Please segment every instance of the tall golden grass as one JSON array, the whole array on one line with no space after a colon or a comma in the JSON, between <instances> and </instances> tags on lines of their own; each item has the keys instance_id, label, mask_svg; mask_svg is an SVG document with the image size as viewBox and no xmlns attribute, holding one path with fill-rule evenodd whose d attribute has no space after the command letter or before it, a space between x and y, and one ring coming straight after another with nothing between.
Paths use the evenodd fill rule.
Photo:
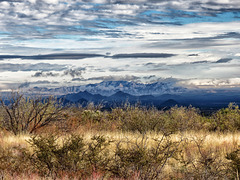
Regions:
<instances>
[{"instance_id":1,"label":"tall golden grass","mask_svg":"<svg viewBox=\"0 0 240 180\"><path fill-rule=\"evenodd\" d=\"M187 132L174 134L170 136L171 140L175 141L184 140L178 148L181 152L177 155L178 157L171 157L168 161L161 175L161 178L166 179L170 179L174 177L177 179L187 179L194 176L192 175L188 178L188 173L194 174L199 169L194 169L194 165L199 166L198 168L205 168L197 164L201 161L204 161L204 159L210 158L214 159L216 166L219 166L220 170L227 168L226 164L230 161L226 159L226 155L230 153L239 148L240 142L240 132L228 133L211 132L195 131L185 131ZM151 148L155 143L154 139L161 138L163 134L155 132L148 132L144 135L139 133L115 131L114 132L108 131L100 131L98 132L94 131L79 132L75 132L82 136L85 141L89 142L91 138L95 135L100 135L105 137L110 140L115 142L119 142L126 143L140 144L143 139L147 148ZM33 152L32 148L28 142L32 135L26 134L22 134L17 136L7 133L3 134L2 132L0 140L1 148L6 150L13 149L16 147L26 148L29 152ZM1 170L0 176L6 179L41 179L44 178L35 172L13 173L8 172L5 168L5 170ZM94 172L89 179L102 179L104 175L100 172ZM189 168L186 172L182 172L184 168L182 163L176 159L180 158L181 153L181 161L187 161L184 163L189 163L188 168ZM64 138L68 137L70 134L64 134L58 137L58 143L61 144ZM114 153L116 144L112 143L108 148L110 154ZM139 175L135 174L131 178L135 179L139 179ZM60 179L68 179L69 177L63 175ZM43 177L48 179L52 179L54 177ZM18 153L16 149L14 153ZM114 179L119 179L117 178L111 178ZM73 177L76 179L78 177Z\"/></svg>"},{"instance_id":2,"label":"tall golden grass","mask_svg":"<svg viewBox=\"0 0 240 180\"><path fill-rule=\"evenodd\" d=\"M33 131L27 128L23 131L21 128L26 122L17 118L25 116L21 111L25 105L26 101L22 100L21 108L17 107L18 111L11 109L12 115L9 117L4 110L0 108L0 128L0 179L96 179L214 179L239 179L240 163L240 111L238 105L230 104L228 108L222 109L207 117L202 115L198 110L192 107L173 107L166 111L143 107L135 106L127 106L114 108L110 111L100 111L99 107L71 107L67 109L61 108L61 111L55 111L58 107L47 109L47 118L51 113L53 108L54 114L57 118L47 122L47 125L39 126L35 123L36 127ZM73 164L65 159L70 151L77 156L77 150L75 144L67 149L62 148L73 135L82 138L84 144L83 146L84 152L78 156L90 156L79 162L74 162ZM52 143L46 144L52 135L56 147L50 147ZM31 112L27 117L27 125L32 123ZM53 157L47 157L48 148L55 152L51 152ZM68 163L66 166L59 164L58 160ZM46 119L43 112L39 120ZM35 137L40 138L39 142L33 141ZM34 117L37 123L39 112ZM39 110L45 104L39 103ZM14 123L10 122L13 116L15 119ZM35 144L40 142L41 149ZM5 105L5 110L12 107ZM99 142L100 147L93 147ZM21 116L14 114L16 112L20 112ZM39 154L46 156L46 157L38 157ZM27 101L29 103L34 103L34 101ZM28 104L30 111L32 106ZM95 137L100 137L97 141ZM77 170L77 166L82 167Z\"/></svg>"}]
</instances>

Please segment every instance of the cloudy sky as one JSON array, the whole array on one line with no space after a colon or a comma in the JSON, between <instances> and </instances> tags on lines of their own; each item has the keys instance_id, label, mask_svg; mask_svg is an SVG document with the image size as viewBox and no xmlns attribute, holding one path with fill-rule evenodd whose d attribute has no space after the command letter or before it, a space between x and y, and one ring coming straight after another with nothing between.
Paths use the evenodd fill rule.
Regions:
<instances>
[{"instance_id":1,"label":"cloudy sky","mask_svg":"<svg viewBox=\"0 0 240 180\"><path fill-rule=\"evenodd\" d=\"M124 80L148 83L165 79L174 80L177 84L188 87L209 88L232 88L240 87L240 0L234 0L101 0L0 0L0 89L5 90L20 87L44 86L48 87L77 85L100 82L106 80Z\"/></svg>"}]
</instances>

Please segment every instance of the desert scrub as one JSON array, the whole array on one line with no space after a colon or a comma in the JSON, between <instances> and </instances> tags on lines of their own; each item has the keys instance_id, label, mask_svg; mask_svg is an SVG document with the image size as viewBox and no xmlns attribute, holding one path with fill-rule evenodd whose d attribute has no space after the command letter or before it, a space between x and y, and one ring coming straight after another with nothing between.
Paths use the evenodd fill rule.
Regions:
<instances>
[{"instance_id":1,"label":"desert scrub","mask_svg":"<svg viewBox=\"0 0 240 180\"><path fill-rule=\"evenodd\" d=\"M98 177L100 179L154 179L233 179L237 177L239 164L239 150L238 146L240 142L239 133L231 133L201 132L197 131L193 132L184 132L184 134L165 134L154 132L149 132L142 134L135 132L113 132L109 131L99 132L88 131L81 135L43 135L18 137L13 135L6 137L6 135L1 135L0 162L1 174L5 177L30 177L33 175L43 179L45 178L52 179L90 179Z\"/></svg>"},{"instance_id":2,"label":"desert scrub","mask_svg":"<svg viewBox=\"0 0 240 180\"><path fill-rule=\"evenodd\" d=\"M59 121L63 119L62 113L64 108L62 107L61 102L52 97L44 98L38 97L30 99L31 98L24 97L24 95L17 92L13 92L11 97L6 100L0 99L1 116L0 120L0 127L5 130L9 131L17 135L23 133L33 133L37 130L46 126L53 122Z\"/></svg>"},{"instance_id":3,"label":"desert scrub","mask_svg":"<svg viewBox=\"0 0 240 180\"><path fill-rule=\"evenodd\" d=\"M144 107L133 106L129 106L122 109L115 109L112 111L114 115L112 116L115 117L118 122L119 120L120 127L119 127L121 130L128 131L138 132L142 134L146 133L148 131L154 131L159 132L162 130L163 124L163 118L164 114L163 111L160 111L155 108L152 108L148 109ZM118 115L119 113L119 116L115 116Z\"/></svg>"},{"instance_id":4,"label":"desert scrub","mask_svg":"<svg viewBox=\"0 0 240 180\"><path fill-rule=\"evenodd\" d=\"M193 107L179 107L175 106L164 112L165 117L164 118L164 126L168 131L177 132L181 131L180 132L192 130L198 130L203 128L205 123L206 123L206 118L202 117L200 114L199 110Z\"/></svg>"},{"instance_id":5,"label":"desert scrub","mask_svg":"<svg viewBox=\"0 0 240 180\"><path fill-rule=\"evenodd\" d=\"M138 179L160 179L164 177L164 169L168 162L168 160L174 156L174 154L178 152L178 147L181 143L182 139L175 141L171 140L171 134L164 134L158 138L150 139L146 136L142 135L140 139L138 138L134 140L123 140L116 142L116 147L114 152L114 157L110 163L108 171L110 171L113 177L128 179L134 177ZM149 141L152 141L150 146Z\"/></svg>"},{"instance_id":6,"label":"desert scrub","mask_svg":"<svg viewBox=\"0 0 240 180\"><path fill-rule=\"evenodd\" d=\"M101 173L102 177L109 178L130 178L137 174L138 179L155 179L159 178L169 160L174 154L178 152L178 147L182 141L182 139L176 141L171 139L171 134L163 134L157 138L151 139L145 136L130 140L110 140L104 136L94 135L88 140L78 135L72 135L68 137L62 138L60 143L57 136L50 135L48 136L33 136L28 142L31 144L33 152L31 159L35 170L43 177L62 178L64 175L68 177L78 177L85 178L89 177L94 173Z\"/></svg>"},{"instance_id":7,"label":"desert scrub","mask_svg":"<svg viewBox=\"0 0 240 180\"><path fill-rule=\"evenodd\" d=\"M108 111L104 110L97 106L90 105L87 107L71 107L67 108L64 112L67 118L65 121L61 121L62 125L56 123L56 126L65 127L61 129L73 132L78 129L87 130L101 131L106 130L113 130L137 132L144 134L149 131L160 132L172 132L197 131L201 130L210 132L213 131L238 131L240 124L240 111L237 105L230 104L228 108L220 110L211 116L207 117L203 116L199 110L193 107L179 107L175 106L167 110L159 110L154 107L146 108L148 107L142 107L137 105L133 106L127 104L122 107L117 107L112 109Z\"/></svg>"},{"instance_id":8,"label":"desert scrub","mask_svg":"<svg viewBox=\"0 0 240 180\"><path fill-rule=\"evenodd\" d=\"M45 137L43 136L34 136L28 141L31 145L33 150L33 154L31 158L34 166L37 171L43 176L47 175L53 177L59 176L61 173L62 175L65 170L66 172L71 171L76 173L80 170L85 169L83 162L82 164L84 152L84 147L85 145L82 138L78 136L72 136L68 138L64 139L61 146L57 141L57 137L53 135L49 135Z\"/></svg>"},{"instance_id":9,"label":"desert scrub","mask_svg":"<svg viewBox=\"0 0 240 180\"><path fill-rule=\"evenodd\" d=\"M239 106L233 103L230 103L228 107L229 108L224 108L218 111L210 118L211 122L210 130L212 130L217 131L215 130L222 131L239 131L240 129L240 111Z\"/></svg>"},{"instance_id":10,"label":"desert scrub","mask_svg":"<svg viewBox=\"0 0 240 180\"><path fill-rule=\"evenodd\" d=\"M175 168L176 173L173 173L172 178L178 174L181 178L186 179L229 179L230 174L229 171L229 166L227 161L224 156L219 149L219 147L210 147L206 145L206 139L203 137L192 137L187 139L181 144L180 151L175 157L178 163L180 163L176 169Z\"/></svg>"},{"instance_id":11,"label":"desert scrub","mask_svg":"<svg viewBox=\"0 0 240 180\"><path fill-rule=\"evenodd\" d=\"M107 157L108 152L107 148L110 142L106 140L103 136L93 136L90 141L85 142L81 135L72 135L69 137L62 138L62 143L58 143L58 137L53 135L46 136L36 136L32 137L29 141L33 149L33 154L31 158L36 171L42 176L55 178L57 177L62 179L63 175L70 177L78 177L85 178L90 176L93 172L98 171L103 171L106 165L109 161L108 156Z\"/></svg>"},{"instance_id":12,"label":"desert scrub","mask_svg":"<svg viewBox=\"0 0 240 180\"><path fill-rule=\"evenodd\" d=\"M206 126L207 118L201 116L199 111L192 107L173 107L165 111L161 110L157 110L155 107L149 108L134 106L129 106L124 109L113 109L111 113L114 114L110 117L117 119L115 120L120 121L120 129L127 131L139 132L143 134L148 131L165 132L182 132L188 130L196 130L201 129Z\"/></svg>"}]
</instances>

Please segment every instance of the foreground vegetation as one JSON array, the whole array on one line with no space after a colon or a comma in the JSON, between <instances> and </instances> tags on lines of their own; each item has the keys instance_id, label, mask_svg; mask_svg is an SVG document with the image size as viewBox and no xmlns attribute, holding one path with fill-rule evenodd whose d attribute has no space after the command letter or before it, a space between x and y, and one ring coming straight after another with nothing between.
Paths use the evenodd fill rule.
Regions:
<instances>
[{"instance_id":1,"label":"foreground vegetation","mask_svg":"<svg viewBox=\"0 0 240 180\"><path fill-rule=\"evenodd\" d=\"M48 98L44 100L40 98L28 99L17 93L7 101L1 101L0 128L0 175L2 179L49 179L239 179L240 165L240 111L238 106L230 103L228 108L222 109L208 117L204 116L196 109L192 107L173 107L165 111L137 106L126 105L114 108L110 111L102 111L100 106L95 106L91 104L87 107L62 107L56 99Z\"/></svg>"}]
</instances>

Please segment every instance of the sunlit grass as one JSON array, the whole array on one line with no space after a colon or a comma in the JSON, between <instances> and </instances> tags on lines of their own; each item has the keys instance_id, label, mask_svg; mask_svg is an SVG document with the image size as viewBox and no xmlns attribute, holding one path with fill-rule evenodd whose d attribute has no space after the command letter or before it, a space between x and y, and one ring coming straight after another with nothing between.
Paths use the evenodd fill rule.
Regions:
<instances>
[{"instance_id":1,"label":"sunlit grass","mask_svg":"<svg viewBox=\"0 0 240 180\"><path fill-rule=\"evenodd\" d=\"M189 131L184 133L172 134L171 139L175 141L182 139L187 139L191 141L198 139L203 139L205 147L222 147L222 153L226 153L235 149L240 145L240 132L229 133L209 132L203 132ZM134 142L138 142L142 141L142 138L146 138L149 146L155 139L162 138L163 134L155 132L148 132L144 135L136 132L129 132L113 131L115 132L107 131L88 131L84 133L80 131L80 132L74 134L79 134L83 137L85 141L89 141L94 135L98 135L103 136L113 141L126 141L126 140ZM30 148L27 141L34 135L23 134L16 136L12 134L8 133L7 135L1 135L0 138L1 146L6 148L16 146L28 147ZM69 136L69 134L65 134L67 135L62 135L58 137L59 144L61 144L63 138Z\"/></svg>"},{"instance_id":2,"label":"sunlit grass","mask_svg":"<svg viewBox=\"0 0 240 180\"><path fill-rule=\"evenodd\" d=\"M75 135L83 142L83 150L85 154L90 152L89 150L91 146L97 143L97 136L104 137L107 143L102 145L104 150L100 150L100 155L105 157L111 165L120 166L119 161L119 153L123 153L123 164L133 170L127 177L130 179L140 179L140 175L143 170L146 174L145 168L138 170L138 163L134 159L138 161L146 160L144 167L153 166L158 167L158 163L164 165L158 178L163 179L200 179L203 177L210 179L217 175L224 177L220 172L227 172L231 170L228 159L226 159L226 155L239 149L240 141L240 133L238 125L240 116L240 110L236 107L230 107L210 117L203 117L193 108L175 107L167 111L159 111L155 109L148 109L136 107L126 107L126 109L117 108L111 111L105 111L77 109L73 110L69 109L65 114L68 118L61 121L52 122L43 128L39 128L33 133L24 132L14 133L6 129L0 131L0 160L3 165L0 169L0 176L6 179L23 179L42 179L40 178L58 179L52 174L41 175L41 167L35 167L37 161L40 165L44 165L44 161L50 161L48 159L36 161L36 147L32 142L34 136L41 137L48 139L52 134L54 141L53 146L57 145L55 149L57 151L63 147L65 143ZM105 175L110 173L115 180L118 175L119 179L123 178L123 174L117 175L108 169L98 170L93 170L94 163L86 167L92 172L86 176L85 179L100 179ZM76 179L77 176L76 171L67 172L58 164L54 170L61 171L60 179L68 179L72 174L72 179ZM133 152L133 160L134 164L124 162L124 158ZM164 161L160 160L156 164L154 159L166 155L170 155ZM156 151L156 147L163 150L156 157L151 153ZM49 145L46 140L41 142L44 148L40 151L44 151ZM61 162L55 154L50 151L45 151L52 153L53 161L59 160ZM59 151L62 158L72 159ZM82 173L86 175L85 169L81 169L78 173ZM166 151L163 146L167 146L170 151ZM83 166L87 164L89 163L84 159ZM144 152L139 160L139 153ZM119 173L125 173L128 169L123 170ZM31 158L35 155L35 161ZM48 173L50 170L43 169ZM65 152L70 153L69 149ZM28 159L23 156L27 155ZM151 157L150 161L147 157Z\"/></svg>"},{"instance_id":3,"label":"sunlit grass","mask_svg":"<svg viewBox=\"0 0 240 180\"><path fill-rule=\"evenodd\" d=\"M182 133L173 134L169 136L171 140L176 141L183 140L178 150L182 150L183 159L188 160L196 161L204 157L203 156L216 157L216 160L226 163L228 162L226 159L226 154L231 152L237 149L240 144L240 132L226 133L197 131L187 131ZM145 135L136 132L116 131L113 132L109 131L95 131L77 132L74 133L82 136L85 142L90 142L92 137L98 135L103 136L112 142L110 144L107 148L109 149L109 155L113 155L116 148L116 143L121 142L123 147L127 147L128 142L129 143L141 145L141 143L147 148L153 147L156 143L153 139L161 139L163 136L163 134L151 131L147 132ZM17 146L26 148L32 153L32 148L28 142L32 135L27 134L23 134L16 136L9 133L0 136L1 147L5 149L10 149ZM175 172L177 169L181 169L182 164L178 162L173 158L170 158L165 166L163 171L164 175L171 174L175 176L182 176ZM29 172L29 174L22 174L16 175L16 179L41 179L40 175ZM58 144L61 145L64 139L70 136L69 134L58 135ZM96 172L90 179L97 179L102 177L101 173ZM13 177L5 171L3 175L6 179L10 179ZM204 155L200 154L197 144L198 142L201 147L202 154ZM137 174L136 177L137 180Z\"/></svg>"}]
</instances>

